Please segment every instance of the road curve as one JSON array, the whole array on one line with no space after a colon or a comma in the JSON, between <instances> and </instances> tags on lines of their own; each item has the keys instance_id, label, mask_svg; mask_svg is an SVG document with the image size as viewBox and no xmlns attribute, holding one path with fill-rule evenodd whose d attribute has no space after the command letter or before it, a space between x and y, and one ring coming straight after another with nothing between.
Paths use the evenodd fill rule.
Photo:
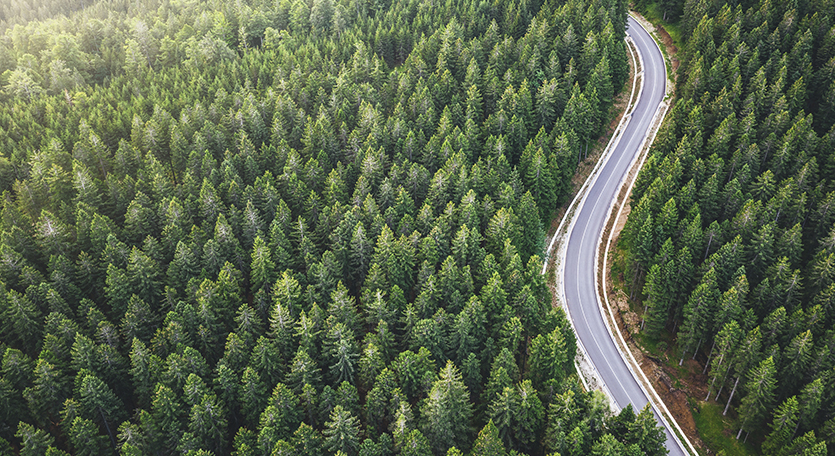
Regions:
<instances>
[{"instance_id":1,"label":"road curve","mask_svg":"<svg viewBox=\"0 0 835 456\"><path fill-rule=\"evenodd\" d=\"M618 407L622 408L631 403L637 414L647 403L648 399L622 357L610 335L603 318L596 288L596 253L607 217L632 163L640 152L641 146L650 131L657 109L665 96L666 70L664 58L648 32L630 16L627 31L632 38L643 61L643 88L631 114L631 118L595 178L575 213L575 219L567 235L562 282L569 316L573 322L577 335L589 357ZM670 455L687 455L666 426L667 446Z\"/></svg>"}]
</instances>

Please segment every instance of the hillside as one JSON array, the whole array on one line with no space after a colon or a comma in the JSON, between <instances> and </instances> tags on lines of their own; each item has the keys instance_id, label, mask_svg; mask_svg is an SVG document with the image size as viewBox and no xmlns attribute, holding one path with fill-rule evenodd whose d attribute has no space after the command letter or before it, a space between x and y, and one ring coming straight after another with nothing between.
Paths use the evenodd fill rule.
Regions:
<instances>
[{"instance_id":1,"label":"hillside","mask_svg":"<svg viewBox=\"0 0 835 456\"><path fill-rule=\"evenodd\" d=\"M417 2L148 0L65 5L51 17L14 2L0 46L0 192L0 353L0 453L28 455L171 454L423 455L464 454L663 454L663 438L649 410L609 414L602 397L582 390L574 373L575 338L562 311L556 310L542 274L543 227L566 197L574 169L609 119L611 101L627 79L624 1Z\"/></svg>"},{"instance_id":2,"label":"hillside","mask_svg":"<svg viewBox=\"0 0 835 456\"><path fill-rule=\"evenodd\" d=\"M677 100L657 138L631 196L632 209L620 243L627 253L629 268L624 277L632 295L642 300L642 333L651 340L675 338L677 363L693 358L705 367L707 399L721 403L723 412L736 418L732 436L745 441L751 436L765 455L824 454L835 454L835 288L835 197L833 152L835 144L835 33L832 2L779 3L775 2L712 3L688 0L677 6L668 1L659 7L683 13L679 25L686 40L678 82Z\"/></svg>"}]
</instances>

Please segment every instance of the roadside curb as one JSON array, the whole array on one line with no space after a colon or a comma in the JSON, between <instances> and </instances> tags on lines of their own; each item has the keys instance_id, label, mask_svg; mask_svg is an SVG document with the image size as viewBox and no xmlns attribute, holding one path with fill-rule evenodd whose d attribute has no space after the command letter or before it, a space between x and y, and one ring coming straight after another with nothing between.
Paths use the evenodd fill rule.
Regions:
<instances>
[{"instance_id":1,"label":"roadside curb","mask_svg":"<svg viewBox=\"0 0 835 456\"><path fill-rule=\"evenodd\" d=\"M568 313L565 307L566 299L564 293L564 288L561 284L565 264L561 259L564 255L567 244L564 240L573 227L575 220L573 216L585 200L586 194L596 181L600 170L610 157L612 152L620 141L623 132L629 124L632 118L632 113L643 91L644 82L642 65L639 72L631 46L626 46L632 56L634 71L632 85L628 102L620 121L612 135L606 147L587 178L568 207L545 252L545 260L541 273L545 274L549 265L550 255L556 244L558 253L555 258L557 298L560 306ZM581 340L577 338L579 350L574 360L575 368L584 387L588 391L595 389L601 390L609 400L613 410L619 408L615 402L613 396L606 386L594 365L591 361ZM592 378L586 378L580 365L588 365L591 369L587 369ZM636 97L635 89L639 76L642 80ZM568 319L576 335L576 329L572 320ZM625 39L628 45L632 38L627 35ZM566 226L567 221L571 222Z\"/></svg>"},{"instance_id":2,"label":"roadside curb","mask_svg":"<svg viewBox=\"0 0 835 456\"><path fill-rule=\"evenodd\" d=\"M671 105L662 99L651 122L652 134L645 137L640 147L639 152L628 169L634 169L637 164L637 171L631 178L627 172L619 186L621 190L628 180L628 188L618 209L615 213L604 252L602 268L599 262L600 245L603 241L602 236L599 241L595 252L596 285L598 298L602 295L603 299L598 299L599 307L602 316L607 323L606 327L621 356L626 362L627 366L661 419L672 432L680 448L686 453L694 455L699 454L666 406L634 357L617 325L616 320L605 289L605 276L608 264L608 254L614 234L614 228L617 224L622 210L628 200L638 174L648 156L649 150ZM611 221L616 200L612 200L604 226L609 226ZM660 47L654 36L647 31L652 38L660 53ZM639 52L639 56L643 69L643 59ZM668 94L667 88L665 83L665 99ZM601 283L601 273L605 274ZM665 81L666 79L666 64L665 66ZM637 19L639 25L643 26ZM612 333L617 333L617 337Z\"/></svg>"},{"instance_id":3,"label":"roadside curb","mask_svg":"<svg viewBox=\"0 0 835 456\"><path fill-rule=\"evenodd\" d=\"M632 118L632 113L641 97L645 83L645 68L643 58L637 48L633 51L631 46L627 46L634 68L632 89L628 103L621 120L596 164L568 207L545 252L545 262L541 273L546 273L553 252L555 264L555 285L559 305L567 311L563 281L567 244L566 240L576 221L575 215L584 205L589 190L597 182L603 165L607 163ZM686 454L699 455L640 368L618 329L616 339L612 326L614 319L605 289L601 290L601 268L599 260L600 245L604 242L602 232L594 253L595 268L595 288L598 295L598 307L610 337L624 362L651 405L662 425L669 430L680 449ZM664 60L664 97L658 106L650 124L650 133L645 136L640 146L639 153L632 159L629 169L633 170L637 163L639 171L643 165L650 147L669 109L666 58L654 36L633 16L637 24L647 32ZM577 337L579 351L574 362L580 378L586 390L598 389L604 392L615 411L620 409L588 355L582 341ZM620 179L618 195L629 180L628 190L620 207L625 204L637 176L630 177L628 172ZM617 202L617 197L610 202L604 226L608 226L612 218L612 210ZM613 229L610 231L603 260L603 272L606 267ZM636 81L641 78L638 96L634 97ZM569 321L576 333L573 320L569 317ZM627 35L626 42L632 41L632 37ZM636 65L635 53L641 66ZM605 303L608 313L603 309Z\"/></svg>"}]
</instances>

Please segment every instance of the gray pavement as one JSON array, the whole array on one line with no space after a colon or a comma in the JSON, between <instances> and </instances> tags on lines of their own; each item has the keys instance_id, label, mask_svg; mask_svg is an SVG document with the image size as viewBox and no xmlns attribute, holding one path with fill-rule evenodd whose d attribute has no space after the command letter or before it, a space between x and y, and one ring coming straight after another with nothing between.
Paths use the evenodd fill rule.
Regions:
<instances>
[{"instance_id":1,"label":"gray pavement","mask_svg":"<svg viewBox=\"0 0 835 456\"><path fill-rule=\"evenodd\" d=\"M596 181L589 189L577 214L575 222L568 235L563 282L568 312L573 322L579 338L617 405L622 408L631 403L637 414L647 403L648 399L622 358L609 333L600 311L595 282L595 254L608 213L633 160L639 153L642 142L648 134L659 104L665 96L666 72L664 60L652 37L630 16L627 32L633 39L643 60L644 86L632 112L632 117L606 164L602 165ZM687 455L674 439L670 429L665 429L667 436L666 445L670 455Z\"/></svg>"}]
</instances>

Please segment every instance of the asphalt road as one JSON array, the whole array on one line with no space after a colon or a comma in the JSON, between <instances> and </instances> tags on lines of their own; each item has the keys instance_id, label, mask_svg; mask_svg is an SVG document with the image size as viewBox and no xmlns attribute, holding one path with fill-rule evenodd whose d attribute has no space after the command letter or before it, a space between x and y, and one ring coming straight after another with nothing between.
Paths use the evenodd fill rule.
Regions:
<instances>
[{"instance_id":1,"label":"asphalt road","mask_svg":"<svg viewBox=\"0 0 835 456\"><path fill-rule=\"evenodd\" d=\"M596 180L589 189L581 204L572 228L568 235L563 282L569 315L574 324L578 337L617 405L622 408L631 403L637 414L646 404L648 400L611 339L602 316L595 283L595 253L602 234L605 221L631 163L638 153L642 142L649 132L652 121L659 105L665 95L666 71L664 59L651 36L630 16L627 32L633 39L643 59L644 87L632 112L632 117L606 163L602 165ZM673 438L670 428L665 430L667 437L666 445L670 455L686 455Z\"/></svg>"}]
</instances>

